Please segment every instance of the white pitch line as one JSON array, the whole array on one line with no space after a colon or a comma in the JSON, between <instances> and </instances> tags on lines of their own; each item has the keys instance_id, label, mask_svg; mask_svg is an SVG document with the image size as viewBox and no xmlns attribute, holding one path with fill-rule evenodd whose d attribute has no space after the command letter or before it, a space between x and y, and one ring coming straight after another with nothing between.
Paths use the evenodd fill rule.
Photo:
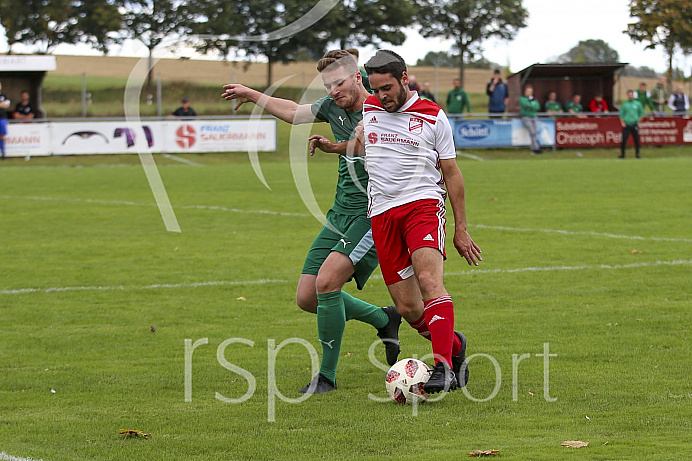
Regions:
<instances>
[{"instance_id":1,"label":"white pitch line","mask_svg":"<svg viewBox=\"0 0 692 461\"><path fill-rule=\"evenodd\" d=\"M168 284L156 284L140 286L83 286L61 287L37 288L10 289L0 291L0 295L8 295L34 293L40 292L45 293L67 292L74 291L122 291L145 290L160 289L183 288L192 288L214 286L253 285L258 285L274 283L287 283L287 280L265 279L241 281L211 281L190 283Z\"/></svg>"},{"instance_id":2,"label":"white pitch line","mask_svg":"<svg viewBox=\"0 0 692 461\"><path fill-rule=\"evenodd\" d=\"M179 156L163 153L165 154L162 154L163 157L177 161L191 166L204 166L203 164L192 161Z\"/></svg>"},{"instance_id":3,"label":"white pitch line","mask_svg":"<svg viewBox=\"0 0 692 461\"><path fill-rule=\"evenodd\" d=\"M655 237L632 236L590 231L574 231L555 229L543 229L521 228L501 226L494 226L479 224L469 224L469 227L474 227L482 229L497 230L517 232L551 233L567 235L581 235L621 239L645 241L658 241L673 242L692 243L692 239L680 238ZM57 201L113 205L136 206L147 207L156 206L156 204L142 203L127 201L113 201L93 199L66 198L31 196L16 196L0 195L0 199L16 200ZM309 217L312 215L305 213L296 213L282 212L267 210L254 210L230 208L221 206L189 205L176 205L175 208L183 209L215 210L235 213L258 214L263 214L281 216ZM448 224L453 227L455 223L449 222Z\"/></svg>"},{"instance_id":4,"label":"white pitch line","mask_svg":"<svg viewBox=\"0 0 692 461\"><path fill-rule=\"evenodd\" d=\"M88 203L112 205L136 206L143 207L153 207L158 205L150 203L142 203L127 201L113 201L94 199L65 198L30 196L14 196L0 195L0 199L16 200L14 199L24 200L47 201L57 201L81 203ZM189 205L176 205L175 208L184 209L216 210L236 213L257 214L264 214L282 216L309 217L309 214L301 213L292 213L267 210L251 210L231 208L219 206Z\"/></svg>"},{"instance_id":5,"label":"white pitch line","mask_svg":"<svg viewBox=\"0 0 692 461\"><path fill-rule=\"evenodd\" d=\"M43 461L42 459L38 460L31 458L18 457L14 456L8 454L3 451L4 452L0 452L0 461Z\"/></svg>"},{"instance_id":6,"label":"white pitch line","mask_svg":"<svg viewBox=\"0 0 692 461\"><path fill-rule=\"evenodd\" d=\"M676 260L672 261L659 261L614 265L606 265L608 264L596 265L563 266L528 267L509 269L470 269L465 271L444 273L447 276L469 275L480 274L508 274L530 272L549 272L570 271L593 270L611 270L665 266L692 265L692 260Z\"/></svg>"},{"instance_id":7,"label":"white pitch line","mask_svg":"<svg viewBox=\"0 0 692 461\"><path fill-rule=\"evenodd\" d=\"M254 285L289 283L289 280L273 279L261 279L257 280L237 281L210 281L190 283L166 284L157 284L141 286L87 286L65 287L35 288L12 289L0 290L0 295L10 295L34 293L49 293L79 291L122 291L191 288L215 286ZM665 266L692 265L692 260L675 260L673 261L658 261L616 265L595 265L561 266L530 267L507 269L473 269L457 272L447 272L445 276L455 276L485 274L509 274L529 272L549 272L595 270L611 270ZM382 279L381 275L377 274L370 277L374 279Z\"/></svg>"},{"instance_id":8,"label":"white pitch line","mask_svg":"<svg viewBox=\"0 0 692 461\"><path fill-rule=\"evenodd\" d=\"M506 231L521 232L550 233L554 233L568 235L582 235L604 237L618 239L640 240L645 241L647 240L656 241L681 242L692 243L692 239L657 237L647 237L622 235L607 233L602 233L590 231L573 231L554 229L540 229L520 228L500 226L492 226L480 224L469 224L469 227L475 227L483 229L500 230Z\"/></svg>"},{"instance_id":9,"label":"white pitch line","mask_svg":"<svg viewBox=\"0 0 692 461\"><path fill-rule=\"evenodd\" d=\"M457 151L457 155L459 155L468 158L480 161L486 161L487 159L477 156L463 152L459 151Z\"/></svg>"}]
</instances>

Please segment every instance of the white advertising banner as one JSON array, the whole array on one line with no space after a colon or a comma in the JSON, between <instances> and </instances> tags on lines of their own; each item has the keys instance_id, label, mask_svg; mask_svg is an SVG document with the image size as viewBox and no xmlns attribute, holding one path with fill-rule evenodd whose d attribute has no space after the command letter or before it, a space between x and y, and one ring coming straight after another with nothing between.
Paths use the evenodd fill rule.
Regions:
<instances>
[{"instance_id":1,"label":"white advertising banner","mask_svg":"<svg viewBox=\"0 0 692 461\"><path fill-rule=\"evenodd\" d=\"M260 119L258 120L210 120L206 121L194 120L167 121L164 137L164 147L166 152L176 153L195 152L246 152L250 150L261 151L276 151L276 119Z\"/></svg>"},{"instance_id":2,"label":"white advertising banner","mask_svg":"<svg viewBox=\"0 0 692 461\"><path fill-rule=\"evenodd\" d=\"M133 153L144 152L162 152L161 138L161 122L129 123L125 121L115 122L86 122L52 122L53 154L58 155L86 154L90 155L99 154Z\"/></svg>"},{"instance_id":3,"label":"white advertising banner","mask_svg":"<svg viewBox=\"0 0 692 461\"><path fill-rule=\"evenodd\" d=\"M8 128L8 133L5 138L6 151L7 157L43 156L47 156L51 155L51 137L49 124L39 123L22 123L20 124L11 124Z\"/></svg>"},{"instance_id":4,"label":"white advertising banner","mask_svg":"<svg viewBox=\"0 0 692 461\"><path fill-rule=\"evenodd\" d=\"M182 153L272 151L277 149L276 129L277 119L243 120L183 120L174 119L131 122L121 121L38 122L32 123L10 123L6 143L8 156L84 155L134 153L146 152L155 153Z\"/></svg>"}]
</instances>

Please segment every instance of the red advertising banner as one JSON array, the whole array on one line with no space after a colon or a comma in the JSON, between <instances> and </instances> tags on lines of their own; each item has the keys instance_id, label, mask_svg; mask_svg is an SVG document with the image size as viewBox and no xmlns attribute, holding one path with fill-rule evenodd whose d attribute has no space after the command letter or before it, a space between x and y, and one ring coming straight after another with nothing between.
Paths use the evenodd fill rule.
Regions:
<instances>
[{"instance_id":1,"label":"red advertising banner","mask_svg":"<svg viewBox=\"0 0 692 461\"><path fill-rule=\"evenodd\" d=\"M615 147L620 145L622 138L622 128L619 117L577 118L556 118L556 147ZM646 117L639 124L640 141L642 145L673 145L692 144L692 119L688 117ZM630 136L627 145L633 145L633 140Z\"/></svg>"}]
</instances>

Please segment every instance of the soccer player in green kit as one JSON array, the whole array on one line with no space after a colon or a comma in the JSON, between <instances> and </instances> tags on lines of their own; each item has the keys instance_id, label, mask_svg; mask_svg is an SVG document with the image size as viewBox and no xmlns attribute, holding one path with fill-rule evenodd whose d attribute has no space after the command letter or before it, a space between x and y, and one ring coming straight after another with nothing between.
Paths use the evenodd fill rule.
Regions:
<instances>
[{"instance_id":1,"label":"soccer player in green kit","mask_svg":"<svg viewBox=\"0 0 692 461\"><path fill-rule=\"evenodd\" d=\"M385 345L387 361L390 365L396 362L399 352L398 329L402 319L393 306L382 308L369 304L342 291L344 284L353 278L361 290L378 263L371 230L370 220L367 216L368 199L365 192L368 180L361 157L347 154L347 142L354 137L355 128L362 119L363 102L371 94L365 89L355 58L345 50L334 50L326 53L317 66L328 95L313 103L300 105L293 101L269 96L239 84L224 84L223 99L237 101L236 110L245 102L255 103L278 118L292 124L328 122L336 139L330 150L339 154L339 173L334 204L327 214L327 222L315 240L308 254L298 283L296 299L300 309L317 314L318 331L323 353L320 371L308 385L301 389L299 393L321 393L336 389L336 371L346 320L356 319L374 326ZM311 140L310 151L329 142L321 136L319 140Z\"/></svg>"}]
</instances>

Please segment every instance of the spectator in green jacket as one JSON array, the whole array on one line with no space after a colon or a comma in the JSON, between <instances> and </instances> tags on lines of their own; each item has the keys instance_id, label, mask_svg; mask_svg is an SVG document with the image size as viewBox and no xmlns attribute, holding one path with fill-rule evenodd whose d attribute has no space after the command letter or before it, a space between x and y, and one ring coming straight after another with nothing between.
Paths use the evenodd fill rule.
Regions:
<instances>
[{"instance_id":1,"label":"spectator in green jacket","mask_svg":"<svg viewBox=\"0 0 692 461\"><path fill-rule=\"evenodd\" d=\"M470 113L471 109L470 102L467 94L461 87L461 79L454 79L453 84L454 88L447 94L447 114L455 114Z\"/></svg>"},{"instance_id":2,"label":"spectator in green jacket","mask_svg":"<svg viewBox=\"0 0 692 461\"><path fill-rule=\"evenodd\" d=\"M557 94L555 91L551 91L548 95L548 99L544 105L544 111L550 114L559 114L563 113L563 108L561 104L557 99Z\"/></svg>"},{"instance_id":3,"label":"spectator in green jacket","mask_svg":"<svg viewBox=\"0 0 692 461\"><path fill-rule=\"evenodd\" d=\"M454 88L448 93L446 102L447 104L447 114L449 114L448 118L452 129L453 135L456 131L455 128L456 122L462 121L462 114L465 112L470 115L471 109L470 102L467 94L461 87L461 80L457 78L453 80L453 84Z\"/></svg>"},{"instance_id":4,"label":"spectator in green jacket","mask_svg":"<svg viewBox=\"0 0 692 461\"><path fill-rule=\"evenodd\" d=\"M583 107L581 103L582 96L578 93L574 93L572 99L565 104L565 108L566 112L573 114L580 114L576 116L580 118L585 118L586 116L582 114L583 110Z\"/></svg>"},{"instance_id":5,"label":"spectator in green jacket","mask_svg":"<svg viewBox=\"0 0 692 461\"><path fill-rule=\"evenodd\" d=\"M534 88L530 85L525 85L524 94L520 99L520 110L522 121L529 133L531 141L531 150L532 154L541 154L543 153L537 141L537 113L540 109L540 104L534 97Z\"/></svg>"},{"instance_id":6,"label":"spectator in green jacket","mask_svg":"<svg viewBox=\"0 0 692 461\"><path fill-rule=\"evenodd\" d=\"M620 107L619 117L623 128L621 146L621 154L618 158L625 158L625 147L630 134L632 134L634 141L636 158L640 158L640 144L638 128L638 124L640 120L644 115L644 110L642 104L634 98L634 90L628 90L627 92L628 100L623 103Z\"/></svg>"},{"instance_id":7,"label":"spectator in green jacket","mask_svg":"<svg viewBox=\"0 0 692 461\"><path fill-rule=\"evenodd\" d=\"M652 90L651 97L652 102L654 105L654 111L656 115L663 115L666 109L667 99L667 95L665 87L667 82L666 77L660 76L658 80L656 87Z\"/></svg>"},{"instance_id":8,"label":"spectator in green jacket","mask_svg":"<svg viewBox=\"0 0 692 461\"><path fill-rule=\"evenodd\" d=\"M638 100L646 111L647 105L651 110L652 112L656 112L654 104L651 97L651 93L647 90L647 86L645 82L641 82L638 90L634 92L634 98Z\"/></svg>"}]
</instances>

